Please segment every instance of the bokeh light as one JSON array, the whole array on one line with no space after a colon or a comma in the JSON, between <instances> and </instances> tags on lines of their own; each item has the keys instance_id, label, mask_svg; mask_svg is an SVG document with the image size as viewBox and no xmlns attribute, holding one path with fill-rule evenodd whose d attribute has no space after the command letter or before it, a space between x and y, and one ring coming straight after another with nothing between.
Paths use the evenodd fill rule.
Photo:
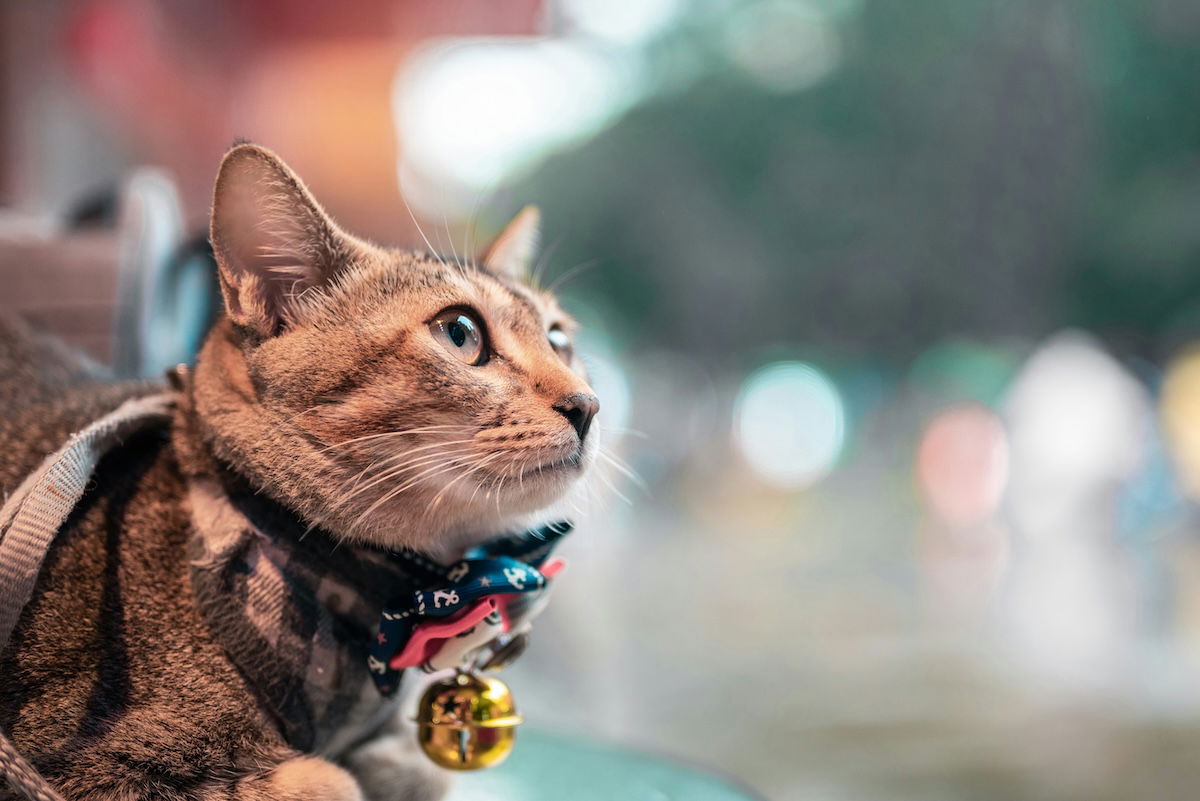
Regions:
<instances>
[{"instance_id":1,"label":"bokeh light","mask_svg":"<svg viewBox=\"0 0 1200 801\"><path fill-rule=\"evenodd\" d=\"M595 36L618 44L633 44L644 41L667 27L682 9L683 3L679 0L561 0L561 11L576 31Z\"/></svg>"},{"instance_id":2,"label":"bokeh light","mask_svg":"<svg viewBox=\"0 0 1200 801\"><path fill-rule=\"evenodd\" d=\"M929 423L921 437L916 460L917 479L928 504L938 517L952 526L964 527L979 523L994 513L1002 498L1008 475L1009 455L1006 433L997 415L982 404L966 403L943 410Z\"/></svg>"},{"instance_id":3,"label":"bokeh light","mask_svg":"<svg viewBox=\"0 0 1200 801\"><path fill-rule=\"evenodd\" d=\"M1132 602L1128 578L1112 545L1116 534L1115 497L1143 464L1152 408L1146 388L1091 336L1069 330L1048 339L1023 366L1009 394L1006 411L1012 454L1012 475L1006 506L1018 548L1006 594L1008 617L1021 659L1044 677L1068 686L1105 690L1122 676Z\"/></svg>"},{"instance_id":4,"label":"bokeh light","mask_svg":"<svg viewBox=\"0 0 1200 801\"><path fill-rule=\"evenodd\" d=\"M1019 373L1009 393L1006 408L1013 451L1014 475L1020 474L1031 492L1058 492L1068 489L1087 488L1128 477L1139 464L1147 421L1148 399L1144 388L1090 336L1070 330L1052 337L1033 354Z\"/></svg>"},{"instance_id":5,"label":"bokeh light","mask_svg":"<svg viewBox=\"0 0 1200 801\"><path fill-rule=\"evenodd\" d=\"M788 92L800 90L816 84L835 69L841 61L841 40L830 14L818 4L799 0L774 0L748 5L733 19L727 30L724 47L730 60L767 88L775 91Z\"/></svg>"},{"instance_id":6,"label":"bokeh light","mask_svg":"<svg viewBox=\"0 0 1200 801\"><path fill-rule=\"evenodd\" d=\"M845 417L843 400L833 383L819 369L801 362L780 362L763 367L751 375L743 385L735 406L735 440L747 463L765 481L782 488L797 488L810 485L827 475L840 455L845 437Z\"/></svg>"},{"instance_id":7,"label":"bokeh light","mask_svg":"<svg viewBox=\"0 0 1200 801\"><path fill-rule=\"evenodd\" d=\"M951 401L972 400L989 405L999 401L1019 362L1019 357L1008 349L960 338L954 338L937 343L919 355L913 363L908 376L910 384L924 394Z\"/></svg>"},{"instance_id":8,"label":"bokeh light","mask_svg":"<svg viewBox=\"0 0 1200 801\"><path fill-rule=\"evenodd\" d=\"M456 186L474 189L490 187L519 164L547 148L594 130L620 108L623 82L613 62L577 41L505 38L434 44L414 56L395 84L393 105L406 162L425 177L431 186L452 189ZM436 206L443 198L426 198L407 183L403 188L415 206Z\"/></svg>"},{"instance_id":9,"label":"bokeh light","mask_svg":"<svg viewBox=\"0 0 1200 801\"><path fill-rule=\"evenodd\" d=\"M1175 359L1168 369L1162 385L1161 416L1169 450L1179 470L1179 480L1185 492L1194 499L1200 499L1200 346L1191 346Z\"/></svg>"}]
</instances>

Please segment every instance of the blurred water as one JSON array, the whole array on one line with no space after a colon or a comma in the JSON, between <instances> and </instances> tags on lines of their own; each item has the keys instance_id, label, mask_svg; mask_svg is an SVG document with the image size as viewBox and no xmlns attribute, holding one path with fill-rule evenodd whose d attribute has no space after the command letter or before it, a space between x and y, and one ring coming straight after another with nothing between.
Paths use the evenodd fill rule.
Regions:
<instances>
[{"instance_id":1,"label":"blurred water","mask_svg":"<svg viewBox=\"0 0 1200 801\"><path fill-rule=\"evenodd\" d=\"M1012 449L999 492L993 466L973 472L994 487L975 508L942 514L914 469L922 435L941 408L960 414L962 404L934 401L897 383L848 423L852 446L831 476L809 488L782 491L752 474L733 446L732 402L740 387L732 375L674 384L675 405L656 405L661 356L631 365L632 427L646 434L620 442L623 456L648 472L646 492L623 486L631 505L611 497L593 507L564 551L571 564L523 662L512 671L512 683L530 719L568 731L580 731L698 758L742 776L774 799L1087 799L1186 798L1200 775L1191 754L1200 741L1200 664L1195 581L1200 561L1187 505L1177 498L1167 512L1142 517L1137 534L1119 532L1122 495L1148 480L1173 481L1146 453L1157 429L1149 390L1092 340L1069 333L1027 350L1025 365L1005 382L995 407L967 407ZM716 397L707 437L693 438L682 412L707 393ZM959 469L957 488L971 495L971 471ZM1070 399L1078 401L1057 407L1043 392ZM651 406L639 404L641 386L648 386ZM947 458L971 465L971 450ZM959 421L959 430L972 437L981 430Z\"/></svg>"}]
</instances>

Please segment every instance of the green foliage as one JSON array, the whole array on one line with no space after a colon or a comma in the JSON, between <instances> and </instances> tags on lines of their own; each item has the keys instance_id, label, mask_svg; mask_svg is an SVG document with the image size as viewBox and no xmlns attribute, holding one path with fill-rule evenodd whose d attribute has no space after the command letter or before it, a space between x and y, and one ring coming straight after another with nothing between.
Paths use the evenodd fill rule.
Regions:
<instances>
[{"instance_id":1,"label":"green foliage","mask_svg":"<svg viewBox=\"0 0 1200 801\"><path fill-rule=\"evenodd\" d=\"M834 19L841 61L819 84L787 94L769 90L730 62L721 48L728 16L701 14L646 53L652 81L691 63L692 81L682 90L665 87L593 140L547 159L516 192L543 204L551 238L562 235L556 268L597 258L600 264L563 290L604 309L613 332L635 342L700 351L715 359L741 362L765 343L803 344L836 358L872 355L903 361L946 337L1040 337L1067 324L1079 324L1150 356L1200 328L1200 240L1200 108L1200 12L1167 0L1058 1L866 0L858 12Z\"/></svg>"}]
</instances>

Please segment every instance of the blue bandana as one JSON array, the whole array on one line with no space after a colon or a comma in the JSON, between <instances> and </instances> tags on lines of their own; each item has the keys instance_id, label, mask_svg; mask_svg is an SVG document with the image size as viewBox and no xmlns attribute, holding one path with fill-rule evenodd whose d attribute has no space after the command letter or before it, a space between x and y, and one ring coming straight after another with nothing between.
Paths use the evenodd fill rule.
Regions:
<instances>
[{"instance_id":1,"label":"blue bandana","mask_svg":"<svg viewBox=\"0 0 1200 801\"><path fill-rule=\"evenodd\" d=\"M429 578L422 588L388 603L382 611L378 632L367 663L378 690L386 697L396 692L403 668L417 666L433 670L427 656L438 651L450 638L468 638L480 625L498 633L509 629L511 621L522 619L548 584L548 576L541 572L558 541L572 529L572 524L565 521L491 541L469 552L464 559L446 568L409 551L393 556Z\"/></svg>"}]
</instances>

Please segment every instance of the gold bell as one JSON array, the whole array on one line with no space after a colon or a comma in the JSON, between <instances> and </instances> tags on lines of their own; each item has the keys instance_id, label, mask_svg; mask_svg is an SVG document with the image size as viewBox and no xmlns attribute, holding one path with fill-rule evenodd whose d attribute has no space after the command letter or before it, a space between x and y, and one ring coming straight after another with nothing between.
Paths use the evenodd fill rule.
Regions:
<instances>
[{"instance_id":1,"label":"gold bell","mask_svg":"<svg viewBox=\"0 0 1200 801\"><path fill-rule=\"evenodd\" d=\"M522 717L517 713L511 692L505 684L497 679L459 671L452 677L434 682L424 693L419 703L417 718L419 743L422 749L437 765L450 770L476 770L496 766L509 755L515 742L516 726L522 722Z\"/></svg>"}]
</instances>

